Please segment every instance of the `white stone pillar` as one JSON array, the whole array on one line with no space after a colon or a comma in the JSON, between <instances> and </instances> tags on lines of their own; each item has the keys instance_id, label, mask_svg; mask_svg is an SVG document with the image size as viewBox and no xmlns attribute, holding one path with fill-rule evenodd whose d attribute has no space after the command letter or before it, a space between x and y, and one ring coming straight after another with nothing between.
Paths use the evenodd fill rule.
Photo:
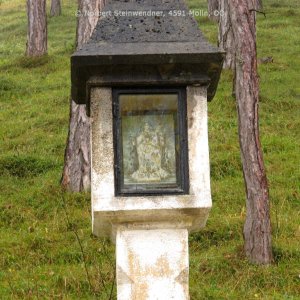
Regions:
<instances>
[{"instance_id":1,"label":"white stone pillar","mask_svg":"<svg viewBox=\"0 0 300 300\"><path fill-rule=\"evenodd\" d=\"M110 236L112 241L116 243L117 277L117 288L118 300L189 300L188 279L189 270L188 257L188 232L197 231L205 226L211 206L207 120L207 104L206 87L187 87L187 118L189 170L189 194L183 195L162 195L123 197L115 195L114 166L112 94L112 89L105 87L91 88L91 98L92 190L92 200L93 234L100 236Z\"/></svg>"},{"instance_id":2,"label":"white stone pillar","mask_svg":"<svg viewBox=\"0 0 300 300\"><path fill-rule=\"evenodd\" d=\"M189 274L188 249L188 233L187 229L163 229L164 225L162 224L160 229L137 229L120 226L117 228L116 249L118 300L189 300L188 280Z\"/></svg>"}]
</instances>

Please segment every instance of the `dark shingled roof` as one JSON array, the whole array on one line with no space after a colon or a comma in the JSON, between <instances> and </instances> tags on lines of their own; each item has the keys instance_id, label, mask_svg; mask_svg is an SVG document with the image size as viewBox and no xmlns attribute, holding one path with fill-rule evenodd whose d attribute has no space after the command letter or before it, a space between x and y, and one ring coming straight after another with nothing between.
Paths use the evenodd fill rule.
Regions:
<instances>
[{"instance_id":1,"label":"dark shingled roof","mask_svg":"<svg viewBox=\"0 0 300 300\"><path fill-rule=\"evenodd\" d=\"M81 47L71 57L72 79L72 97L78 103L86 103L86 83L90 77L99 75L100 69L110 72L109 66L140 65L159 65L174 64L178 66L199 66L195 72L199 78L199 67L202 75L211 81L208 92L208 97L210 101L215 92L221 69L224 54L217 48L208 43L199 29L197 23L182 0L109 0L101 14L101 16L89 42ZM194 67L183 67L190 78ZM174 16L174 11L180 11L183 16ZM183 82L185 78L181 78L178 83ZM193 83L191 79L186 83Z\"/></svg>"}]
</instances>

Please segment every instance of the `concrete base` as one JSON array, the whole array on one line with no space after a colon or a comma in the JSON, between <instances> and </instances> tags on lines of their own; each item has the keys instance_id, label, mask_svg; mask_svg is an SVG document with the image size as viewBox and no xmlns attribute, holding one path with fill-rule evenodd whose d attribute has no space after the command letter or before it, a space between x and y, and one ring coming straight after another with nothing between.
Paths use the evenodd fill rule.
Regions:
<instances>
[{"instance_id":1,"label":"concrete base","mask_svg":"<svg viewBox=\"0 0 300 300\"><path fill-rule=\"evenodd\" d=\"M188 280L189 274L188 249L188 229L142 229L128 228L128 226L118 226L116 229L116 248L117 270L117 300L189 300Z\"/></svg>"}]
</instances>

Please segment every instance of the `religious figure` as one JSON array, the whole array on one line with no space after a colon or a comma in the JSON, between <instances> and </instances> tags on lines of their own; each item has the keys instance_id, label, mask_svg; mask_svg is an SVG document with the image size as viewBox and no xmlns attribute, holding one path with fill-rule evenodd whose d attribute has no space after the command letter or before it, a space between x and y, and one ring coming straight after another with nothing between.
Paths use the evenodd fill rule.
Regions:
<instances>
[{"instance_id":1,"label":"religious figure","mask_svg":"<svg viewBox=\"0 0 300 300\"><path fill-rule=\"evenodd\" d=\"M137 182L160 182L164 179L170 176L169 172L163 168L163 162L165 155L165 140L160 127L157 127L155 131L148 122L145 122L143 129L136 137L133 141L134 145L133 145L136 150L137 156L138 166L137 170L132 173L131 176L132 179Z\"/></svg>"}]
</instances>

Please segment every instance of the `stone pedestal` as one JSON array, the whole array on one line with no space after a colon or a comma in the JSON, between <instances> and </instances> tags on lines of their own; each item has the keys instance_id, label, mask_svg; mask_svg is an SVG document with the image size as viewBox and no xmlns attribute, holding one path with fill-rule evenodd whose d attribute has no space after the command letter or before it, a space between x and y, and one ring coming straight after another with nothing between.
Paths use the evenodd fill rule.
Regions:
<instances>
[{"instance_id":1,"label":"stone pedestal","mask_svg":"<svg viewBox=\"0 0 300 300\"><path fill-rule=\"evenodd\" d=\"M188 281L189 268L188 261L188 233L204 227L211 207L207 121L207 107L206 86L197 87L189 86L187 90L187 121L189 169L189 193L181 195L146 195L123 197L115 195L114 166L113 118L112 103L112 89L105 87L96 87L91 90L91 107L92 167L92 201L93 233L99 236L110 236L112 241L116 243L117 263L117 288L118 300L189 300ZM99 85L101 77L98 82L93 83Z\"/></svg>"},{"instance_id":2,"label":"stone pedestal","mask_svg":"<svg viewBox=\"0 0 300 300\"><path fill-rule=\"evenodd\" d=\"M116 245L118 300L168 300L172 299L181 300L185 300L189 299L188 281L189 274L188 251L188 233L187 229L178 229L170 228L162 229L166 225L160 224L161 229L156 229L152 228L148 229L136 229L131 226L120 226L117 228Z\"/></svg>"}]
</instances>

